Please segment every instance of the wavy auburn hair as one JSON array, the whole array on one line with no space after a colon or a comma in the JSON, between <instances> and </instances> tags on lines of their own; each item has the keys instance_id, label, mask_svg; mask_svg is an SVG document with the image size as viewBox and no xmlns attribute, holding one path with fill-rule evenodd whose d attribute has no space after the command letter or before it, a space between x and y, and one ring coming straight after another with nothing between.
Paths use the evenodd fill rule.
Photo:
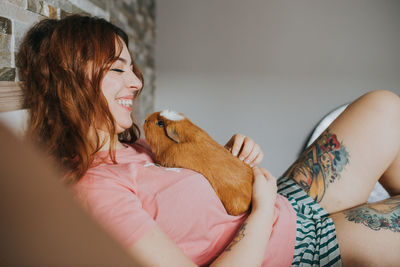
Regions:
<instances>
[{"instance_id":1,"label":"wavy auburn hair","mask_svg":"<svg viewBox=\"0 0 400 267\"><path fill-rule=\"evenodd\" d=\"M58 21L49 19L43 20L32 27L27 33L20 47L17 62L24 95L24 106L29 109L29 117L27 137L47 152L60 166L67 182L76 182L82 177L93 162L95 155L107 141L101 139L95 128L100 125L104 125L110 135L110 144L109 155L115 164L115 146L116 126L106 100L101 91L101 83L105 74L122 51L123 41L128 48L128 38L125 32L116 26L101 18L73 15ZM138 126L134 123L131 127L118 135L119 142L132 143L136 141L140 134ZM143 77L137 66L132 64L133 71L143 84Z\"/></svg>"}]
</instances>

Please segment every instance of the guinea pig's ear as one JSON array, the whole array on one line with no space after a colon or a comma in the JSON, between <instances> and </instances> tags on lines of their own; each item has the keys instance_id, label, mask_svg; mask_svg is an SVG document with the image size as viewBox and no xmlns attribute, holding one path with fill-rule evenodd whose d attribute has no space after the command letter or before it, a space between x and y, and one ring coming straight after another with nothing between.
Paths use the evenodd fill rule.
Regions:
<instances>
[{"instance_id":1,"label":"guinea pig's ear","mask_svg":"<svg viewBox=\"0 0 400 267\"><path fill-rule=\"evenodd\" d=\"M176 131L176 127L172 125L166 125L165 130L168 137L177 143L180 143L180 138L178 132Z\"/></svg>"}]
</instances>

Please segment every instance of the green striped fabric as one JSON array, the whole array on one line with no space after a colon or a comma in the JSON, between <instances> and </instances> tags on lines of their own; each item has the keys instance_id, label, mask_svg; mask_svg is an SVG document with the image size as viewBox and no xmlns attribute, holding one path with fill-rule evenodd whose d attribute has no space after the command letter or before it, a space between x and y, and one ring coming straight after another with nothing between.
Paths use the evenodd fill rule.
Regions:
<instances>
[{"instance_id":1,"label":"green striped fabric","mask_svg":"<svg viewBox=\"0 0 400 267\"><path fill-rule=\"evenodd\" d=\"M340 266L342 265L338 243L336 237L336 232L334 224L328 213L317 203L294 181L285 177L278 179L278 193L288 198L297 214L297 230L294 254L292 266Z\"/></svg>"}]
</instances>

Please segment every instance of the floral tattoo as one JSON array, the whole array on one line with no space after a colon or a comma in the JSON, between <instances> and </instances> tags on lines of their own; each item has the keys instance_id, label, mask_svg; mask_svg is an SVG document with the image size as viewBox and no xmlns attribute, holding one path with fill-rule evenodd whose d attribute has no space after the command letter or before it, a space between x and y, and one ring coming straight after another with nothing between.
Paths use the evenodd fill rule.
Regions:
<instances>
[{"instance_id":1,"label":"floral tattoo","mask_svg":"<svg viewBox=\"0 0 400 267\"><path fill-rule=\"evenodd\" d=\"M246 221L239 229L236 235L232 241L229 245L225 250L226 251L230 251L232 247L236 244L241 240L242 240L245 235L245 230L247 225Z\"/></svg>"},{"instance_id":2,"label":"floral tattoo","mask_svg":"<svg viewBox=\"0 0 400 267\"><path fill-rule=\"evenodd\" d=\"M376 231L383 229L391 230L391 231L400 233L400 196L396 196L379 202L369 204L354 208L344 212L347 219L356 223L360 223Z\"/></svg>"},{"instance_id":3,"label":"floral tattoo","mask_svg":"<svg viewBox=\"0 0 400 267\"><path fill-rule=\"evenodd\" d=\"M294 180L317 202L321 202L322 199L329 184L334 182L340 178L340 174L349 162L349 154L342 142L339 142L335 134L331 134L328 127L312 145L308 147L304 153L300 157L288 170L284 175L285 176Z\"/></svg>"}]
</instances>

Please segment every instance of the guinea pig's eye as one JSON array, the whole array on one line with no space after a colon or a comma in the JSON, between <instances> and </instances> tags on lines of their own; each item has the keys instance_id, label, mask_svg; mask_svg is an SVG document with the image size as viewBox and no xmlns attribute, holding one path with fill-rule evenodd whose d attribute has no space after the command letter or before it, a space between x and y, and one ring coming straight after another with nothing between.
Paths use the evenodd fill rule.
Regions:
<instances>
[{"instance_id":1,"label":"guinea pig's eye","mask_svg":"<svg viewBox=\"0 0 400 267\"><path fill-rule=\"evenodd\" d=\"M156 124L160 127L165 127L164 121L160 120L158 120Z\"/></svg>"}]
</instances>

